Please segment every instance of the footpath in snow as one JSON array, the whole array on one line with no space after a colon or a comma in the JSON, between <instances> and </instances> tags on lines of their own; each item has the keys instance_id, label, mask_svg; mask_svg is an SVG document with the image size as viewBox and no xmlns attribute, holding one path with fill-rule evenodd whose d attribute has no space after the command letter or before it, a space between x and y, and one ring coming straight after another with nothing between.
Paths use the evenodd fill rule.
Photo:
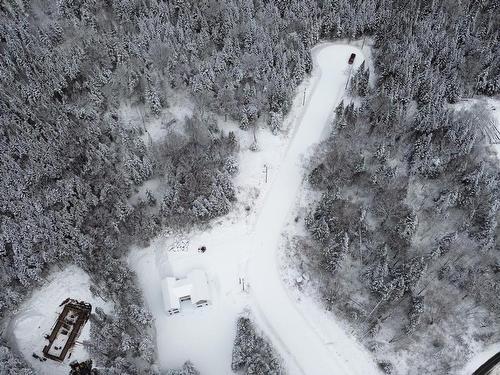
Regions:
<instances>
[{"instance_id":1,"label":"footpath in snow","mask_svg":"<svg viewBox=\"0 0 500 375\"><path fill-rule=\"evenodd\" d=\"M289 131L286 136L271 136L269 132L259 133L259 152L247 151L244 147L248 134L241 134L240 174L236 178L238 205L227 217L217 220L206 230L195 229L185 234L167 234L156 239L148 249L134 249L129 256L130 265L136 272L146 300L155 320L156 337L158 357L162 368L178 367L189 358L204 375L231 374L231 353L237 317L248 310L283 358L289 375L374 374L380 373L368 352L333 319L320 332L313 322L315 316L301 313L294 298L290 296L280 276L278 253L284 227L298 198L298 193L305 175L304 160L312 151L312 147L329 134L331 116L343 96L349 71L358 67L364 59L362 51L354 46L326 43L312 49L313 65L312 78L299 87L291 112L284 122ZM207 273L211 296L211 306L193 311L185 306L179 315L167 316L162 305L160 280L167 275L182 277L193 268L203 269ZM357 55L353 66L348 65L349 56L353 51ZM199 245L205 245L208 249L203 255L197 252ZM250 211L243 209L247 205L251 207Z\"/></svg>"}]
</instances>

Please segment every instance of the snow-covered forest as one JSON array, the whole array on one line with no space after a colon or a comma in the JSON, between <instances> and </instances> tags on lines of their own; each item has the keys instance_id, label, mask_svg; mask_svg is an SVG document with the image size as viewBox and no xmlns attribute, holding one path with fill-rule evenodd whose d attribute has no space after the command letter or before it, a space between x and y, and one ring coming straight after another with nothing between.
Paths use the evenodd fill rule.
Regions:
<instances>
[{"instance_id":1,"label":"snow-covered forest","mask_svg":"<svg viewBox=\"0 0 500 375\"><path fill-rule=\"evenodd\" d=\"M240 317L237 322L237 328L233 351L232 364L231 363L232 370L238 373L246 374L250 375L255 374L279 375L283 373L281 361L267 340L258 333L254 325L250 319L246 317Z\"/></svg>"},{"instance_id":2,"label":"snow-covered forest","mask_svg":"<svg viewBox=\"0 0 500 375\"><path fill-rule=\"evenodd\" d=\"M379 358L396 358L396 364L382 362L387 374L401 361L408 366L404 373L417 374L427 373L440 374L455 373L471 351L473 342L496 343L499 339L500 285L499 270L500 258L498 237L499 179L498 159L489 151L489 138L485 130L491 121L484 107L477 105L465 110L455 108L453 104L475 95L492 95L498 93L499 45L498 41L499 13L493 2L472 5L434 2L426 5L415 2L398 9L400 23L377 23L375 38L374 73L362 66L351 80L352 100L341 104L336 110L335 130L320 149L309 176L310 187L323 193L318 203L313 204L305 221L313 243L308 238L302 243L312 274L318 272L325 306L348 320L356 333Z\"/></svg>"},{"instance_id":3,"label":"snow-covered forest","mask_svg":"<svg viewBox=\"0 0 500 375\"><path fill-rule=\"evenodd\" d=\"M466 338L483 344L499 341L500 284L498 232L499 179L498 162L488 152L487 113L480 105L462 110L457 105L466 98L500 95L500 6L498 1L298 0L223 0L219 1L157 0L4 0L0 2L0 258L1 275L0 314L4 328L33 290L43 285L53 270L75 264L90 275L92 293L115 306L111 315L97 309L91 317L91 336L84 344L100 374L158 374L152 320L132 272L124 260L131 246L145 246L165 228L187 228L229 214L236 198L233 180L238 171L239 142L234 132L219 129L218 118L230 119L249 132L263 123L276 135L290 110L296 87L312 71L311 48L322 40L365 39L373 42L373 71L363 64L350 82L351 99L337 108L333 132L317 151L308 178L311 188L322 193L320 202L311 202L305 224L309 234L300 238L301 261L318 282L326 307L353 326L356 335L379 358L396 358L401 352L414 354L403 360L416 373L449 374L462 364L469 350ZM158 120L166 130L171 124L164 116L178 92L189 97L195 107L180 132L154 143L146 124ZM249 321L239 320L236 353L242 348L241 340L257 340L273 363L257 359L234 362L232 369L261 374L281 372L268 343L261 343ZM33 374L3 328L0 344L0 374ZM161 196L140 188L148 181L160 181L165 187ZM197 370L188 361L182 369L172 369L168 374L197 374ZM388 360L383 369L397 373L397 364ZM129 112L138 113L141 121L131 122Z\"/></svg>"}]
</instances>

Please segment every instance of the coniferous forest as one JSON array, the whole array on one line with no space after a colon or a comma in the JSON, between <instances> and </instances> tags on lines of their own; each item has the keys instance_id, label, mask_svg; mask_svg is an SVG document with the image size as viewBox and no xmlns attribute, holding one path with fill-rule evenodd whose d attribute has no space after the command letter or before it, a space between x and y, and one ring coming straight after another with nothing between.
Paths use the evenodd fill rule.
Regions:
<instances>
[{"instance_id":1,"label":"coniferous forest","mask_svg":"<svg viewBox=\"0 0 500 375\"><path fill-rule=\"evenodd\" d=\"M50 271L73 263L89 273L95 293L114 303L114 315L98 310L91 316L91 339L84 344L100 374L158 374L151 318L133 274L124 260L131 245L144 246L165 228L188 228L228 214L236 197L233 180L238 171L239 142L234 133L218 130L216 117L229 118L248 131L263 123L278 134L284 117L289 113L296 87L312 70L310 49L323 40L370 40L374 66L362 65L351 80L349 92L352 99L336 107L330 138L321 144L309 166L308 187L322 194L320 200L310 204L305 222L307 234L298 240L302 266L315 278L325 306L352 327L356 336L372 352L386 374L454 374L470 350L465 336L486 345L500 340L499 168L484 130L491 120L481 104L462 110L457 105L465 99L500 95L500 3L496 0L421 0L417 1L383 0L102 0L0 0L0 313L4 327L33 289L42 285ZM145 120L160 118L176 93L183 92L197 105L193 115L186 120L184 136L153 145L147 142L147 127L131 125L121 109L124 104L141 112ZM267 342L257 335L248 319L239 320L232 369L248 374L280 373L280 366ZM5 328L0 346L0 374L30 374L35 373L11 345ZM161 179L169 187L163 197L138 194L140 185L151 179ZM391 359L403 353L413 353L402 373ZM188 361L182 369L170 370L169 374L197 374L195 367Z\"/></svg>"},{"instance_id":2,"label":"coniferous forest","mask_svg":"<svg viewBox=\"0 0 500 375\"><path fill-rule=\"evenodd\" d=\"M340 104L336 111L333 132L317 154L308 177L311 188L322 193L320 200L311 207L305 221L311 237L305 241L304 250L311 269L320 272L321 293L327 308L344 316L367 347L382 359L396 353L414 357L407 360L408 373L454 374L470 352L472 341L496 343L499 339L500 294L498 224L500 178L497 159L489 150L489 140L484 130L490 120L481 104L464 111L453 106L462 99L479 95L498 95L499 74L498 3L429 3L416 3L399 8L398 23L379 23L375 28L374 61L375 65L373 85L368 69L362 65L351 82L353 101ZM397 365L380 360L381 367L389 373L396 373ZM491 63L482 64L486 55L491 56Z\"/></svg>"}]
</instances>

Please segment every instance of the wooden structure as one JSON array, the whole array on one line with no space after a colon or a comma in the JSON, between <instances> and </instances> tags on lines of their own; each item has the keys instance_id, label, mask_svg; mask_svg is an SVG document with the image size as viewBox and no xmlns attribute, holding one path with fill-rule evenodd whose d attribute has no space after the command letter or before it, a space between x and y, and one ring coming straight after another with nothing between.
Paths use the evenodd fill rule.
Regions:
<instances>
[{"instance_id":1,"label":"wooden structure","mask_svg":"<svg viewBox=\"0 0 500 375\"><path fill-rule=\"evenodd\" d=\"M65 358L68 352L73 346L90 315L92 308L91 304L67 298L60 306L64 306L62 311L60 314L48 339L49 343L43 349L43 354L44 356L53 360L62 362Z\"/></svg>"}]
</instances>

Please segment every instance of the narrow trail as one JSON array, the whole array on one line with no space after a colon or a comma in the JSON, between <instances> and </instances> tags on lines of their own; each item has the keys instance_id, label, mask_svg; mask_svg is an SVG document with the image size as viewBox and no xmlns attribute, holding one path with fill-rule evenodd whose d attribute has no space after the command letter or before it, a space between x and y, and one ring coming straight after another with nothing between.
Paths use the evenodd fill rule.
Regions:
<instances>
[{"instance_id":1,"label":"narrow trail","mask_svg":"<svg viewBox=\"0 0 500 375\"><path fill-rule=\"evenodd\" d=\"M294 132L277 174L267 194L250 239L251 254L248 266L248 275L251 288L252 310L259 323L289 364L290 375L298 374L313 375L374 374L378 372L370 358L354 339L349 337L340 327L336 330L342 345L327 344L304 317L288 294L280 276L277 252L285 223L295 202L305 173L302 163L304 155L327 134L328 119L343 96L349 67L347 61L352 52L356 53L355 67L360 65L364 58L361 50L353 46L334 44L324 44L313 49L313 83L309 99L305 105L301 115L296 121ZM352 361L363 362L357 365Z\"/></svg>"}]
</instances>

